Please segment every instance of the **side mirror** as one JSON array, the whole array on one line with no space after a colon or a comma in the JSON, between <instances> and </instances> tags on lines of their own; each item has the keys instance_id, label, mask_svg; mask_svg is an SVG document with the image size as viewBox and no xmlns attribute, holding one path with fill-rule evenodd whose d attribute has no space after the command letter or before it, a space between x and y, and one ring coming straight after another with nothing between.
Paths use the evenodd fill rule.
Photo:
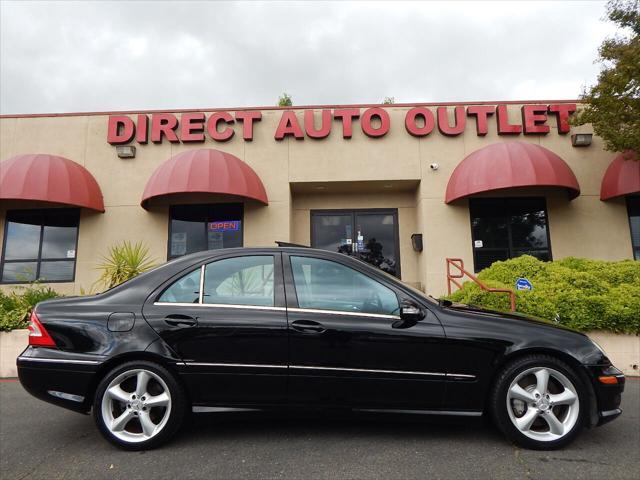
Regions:
<instances>
[{"instance_id":1,"label":"side mirror","mask_svg":"<svg viewBox=\"0 0 640 480\"><path fill-rule=\"evenodd\" d=\"M416 304L409 300L403 300L400 310L400 320L395 321L392 325L393 328L408 328L414 325L425 317L423 310Z\"/></svg>"}]
</instances>

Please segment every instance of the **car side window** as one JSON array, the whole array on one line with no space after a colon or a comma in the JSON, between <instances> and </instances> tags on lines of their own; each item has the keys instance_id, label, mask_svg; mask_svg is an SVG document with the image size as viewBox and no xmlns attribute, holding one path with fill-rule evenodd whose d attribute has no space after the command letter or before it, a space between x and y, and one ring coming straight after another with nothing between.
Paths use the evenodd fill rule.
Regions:
<instances>
[{"instance_id":1,"label":"car side window","mask_svg":"<svg viewBox=\"0 0 640 480\"><path fill-rule=\"evenodd\" d=\"M265 306L274 306L274 257L270 255L248 256L229 258L206 264L205 271L203 304L219 304Z\"/></svg>"},{"instance_id":2,"label":"car side window","mask_svg":"<svg viewBox=\"0 0 640 480\"><path fill-rule=\"evenodd\" d=\"M162 294L158 300L159 302L176 303L199 303L199 290L201 269L199 268L182 277L166 289Z\"/></svg>"},{"instance_id":3,"label":"car side window","mask_svg":"<svg viewBox=\"0 0 640 480\"><path fill-rule=\"evenodd\" d=\"M333 261L309 257L291 256L291 263L299 308L333 310L348 312L397 315L399 311L399 305L397 297L394 292L377 281L353 269Z\"/></svg>"}]
</instances>

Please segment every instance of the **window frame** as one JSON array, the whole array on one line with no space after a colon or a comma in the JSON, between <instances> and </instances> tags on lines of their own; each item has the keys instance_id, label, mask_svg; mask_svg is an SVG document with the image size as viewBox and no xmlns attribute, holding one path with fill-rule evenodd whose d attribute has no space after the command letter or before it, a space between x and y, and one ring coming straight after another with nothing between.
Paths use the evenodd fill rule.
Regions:
<instances>
[{"instance_id":1,"label":"window frame","mask_svg":"<svg viewBox=\"0 0 640 480\"><path fill-rule=\"evenodd\" d=\"M289 311L314 312L319 312L328 314L361 317L387 318L396 320L400 318L400 314L388 314L334 310L309 308L301 307L299 303L297 289L293 272L292 257L297 257L308 258L332 262L355 271L374 281L393 292L396 298L400 310L402 301L406 296L393 285L377 275L373 275L364 269L346 262L342 262L333 257L325 257L321 255L313 254L308 254L304 252L296 252L294 253L288 253L283 256L283 262L288 266L285 270L285 283L287 286L287 293L292 292L293 295L287 295L287 308ZM369 268L375 269L374 265Z\"/></svg>"},{"instance_id":2,"label":"window frame","mask_svg":"<svg viewBox=\"0 0 640 480\"><path fill-rule=\"evenodd\" d=\"M640 244L634 245L632 228L631 219L632 215L631 214L632 202L637 202L638 215L640 215L640 195L628 195L625 199L627 213L627 217L629 225L629 230L631 245L631 253L632 259L636 261L640 261ZM637 257L635 256L637 251Z\"/></svg>"},{"instance_id":3,"label":"window frame","mask_svg":"<svg viewBox=\"0 0 640 480\"><path fill-rule=\"evenodd\" d=\"M168 261L183 257L191 253L186 253L183 255L171 255L172 223L172 213L175 208L188 207L205 207L207 211L207 218L213 217L212 213L215 207L229 205L239 205L241 210L240 220L241 224L240 227L241 243L241 247L227 247L230 248L240 248L244 246L244 218L245 210L243 202L229 202L225 203L208 203L186 204L175 204L169 206L167 232L168 230L167 243L167 261ZM204 224L204 236L207 237L207 227L211 220L207 220L203 222ZM190 252L194 254L199 252ZM205 252L209 250L201 250Z\"/></svg>"},{"instance_id":4,"label":"window frame","mask_svg":"<svg viewBox=\"0 0 640 480\"><path fill-rule=\"evenodd\" d=\"M256 251L249 254L222 254L216 257L210 257L199 262L191 265L174 275L161 284L149 298L153 305L168 306L207 308L229 308L242 309L285 310L286 307L284 289L281 252L272 252ZM234 304L222 304L204 303L204 289L205 269L207 265L218 261L236 258L256 257L255 256L265 257L266 256L272 257L274 268L274 306L269 306ZM161 297L173 284L196 270L200 270L199 291L198 303L164 302L159 301Z\"/></svg>"},{"instance_id":5,"label":"window frame","mask_svg":"<svg viewBox=\"0 0 640 480\"><path fill-rule=\"evenodd\" d=\"M480 271L477 267L477 258L476 254L474 230L473 224L474 216L472 212L471 202L479 200L484 201L498 201L504 204L508 208L510 200L542 201L544 209L546 221L546 226L547 248L543 249L528 249L532 251L541 250L549 250L549 261L553 261L553 255L551 241L549 215L547 205L546 197L542 196L519 196L511 197L508 196L504 197L478 197L470 198L468 202L468 206L470 222L471 238L471 246L473 255L474 271L476 273ZM507 220L506 224L508 237L506 247L488 247L490 248L481 247L486 251L501 251L506 249L508 254L508 259L518 258L512 255L514 251L522 251L523 248L514 247L513 243L512 226L509 220L510 215L509 210L505 210L506 214L502 218Z\"/></svg>"},{"instance_id":6,"label":"window frame","mask_svg":"<svg viewBox=\"0 0 640 480\"><path fill-rule=\"evenodd\" d=\"M80 228L81 212L79 208L63 208L21 209L13 209L5 211L5 215L3 228L2 251L0 257L0 284L7 285L13 285L28 284L39 281L42 262L51 263L65 261L73 261L73 271L71 280L42 280L42 283L71 283L75 282ZM65 258L52 258L42 259L42 252L44 236L44 229L45 225L44 216L48 213L57 211L65 211L77 213L78 219L76 228L75 249L75 255L73 259ZM36 259L30 258L5 260L8 235L9 217L12 212L36 212L41 216L38 249L38 255ZM3 281L4 270L7 263L24 263L27 262L36 262L36 274L34 280L18 281Z\"/></svg>"}]
</instances>

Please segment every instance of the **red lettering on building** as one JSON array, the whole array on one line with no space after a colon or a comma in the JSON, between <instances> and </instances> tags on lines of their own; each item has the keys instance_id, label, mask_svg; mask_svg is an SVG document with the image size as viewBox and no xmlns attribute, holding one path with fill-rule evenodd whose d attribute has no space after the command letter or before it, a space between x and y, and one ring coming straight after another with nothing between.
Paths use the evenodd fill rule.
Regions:
<instances>
[{"instance_id":1,"label":"red lettering on building","mask_svg":"<svg viewBox=\"0 0 640 480\"><path fill-rule=\"evenodd\" d=\"M314 110L306 110L304 114L304 126L307 137L318 139L325 138L330 134L332 123L332 114L330 110L322 110L321 115L321 125L319 129L315 128Z\"/></svg>"},{"instance_id":2,"label":"red lettering on building","mask_svg":"<svg viewBox=\"0 0 640 480\"><path fill-rule=\"evenodd\" d=\"M214 140L220 142L226 141L232 138L235 132L232 127L227 126L235 123L233 118L228 112L218 112L211 115L207 123L207 130L210 137ZM225 123L224 129L220 130L218 125L222 122Z\"/></svg>"},{"instance_id":3,"label":"red lettering on building","mask_svg":"<svg viewBox=\"0 0 640 480\"><path fill-rule=\"evenodd\" d=\"M140 144L148 144L148 133L149 135L148 128L149 120L147 115L141 114L137 116L136 137L136 141Z\"/></svg>"},{"instance_id":4,"label":"red lettering on building","mask_svg":"<svg viewBox=\"0 0 640 480\"><path fill-rule=\"evenodd\" d=\"M509 123L507 105L498 105L496 110L496 114L498 126L498 135L517 135L521 133L522 129L521 125L511 124Z\"/></svg>"},{"instance_id":5,"label":"red lettering on building","mask_svg":"<svg viewBox=\"0 0 640 480\"><path fill-rule=\"evenodd\" d=\"M408 133L414 136L419 137L425 136L431 133L435 126L435 119L431 110L424 107L415 107L408 111L405 117L405 127ZM419 117L421 120L422 126L417 125Z\"/></svg>"},{"instance_id":6,"label":"red lettering on building","mask_svg":"<svg viewBox=\"0 0 640 480\"><path fill-rule=\"evenodd\" d=\"M521 109L524 128L524 134L545 134L550 131L550 127L546 125L547 117L547 106L543 105L524 105Z\"/></svg>"},{"instance_id":7,"label":"red lettering on building","mask_svg":"<svg viewBox=\"0 0 640 480\"><path fill-rule=\"evenodd\" d=\"M235 114L236 121L241 121L243 124L243 139L247 141L253 141L253 121L260 121L262 117L261 111L236 111Z\"/></svg>"},{"instance_id":8,"label":"red lettering on building","mask_svg":"<svg viewBox=\"0 0 640 480\"><path fill-rule=\"evenodd\" d=\"M460 106L456 106L454 110L455 118L455 122L453 126L449 126L448 111L448 107L438 107L437 110L438 128L441 133L448 136L456 136L464 132L466 125L466 120L464 107Z\"/></svg>"},{"instance_id":9,"label":"red lettering on building","mask_svg":"<svg viewBox=\"0 0 640 480\"><path fill-rule=\"evenodd\" d=\"M488 132L488 116L493 115L495 111L495 107L493 106L477 105L467 107L467 116L476 116L476 132L478 136L485 136Z\"/></svg>"},{"instance_id":10,"label":"red lettering on building","mask_svg":"<svg viewBox=\"0 0 640 480\"><path fill-rule=\"evenodd\" d=\"M570 115L575 112L577 108L576 104L553 104L549 106L549 113L555 114L557 123L557 129L558 133L563 134L570 132L570 128L569 119Z\"/></svg>"},{"instance_id":11,"label":"red lettering on building","mask_svg":"<svg viewBox=\"0 0 640 480\"><path fill-rule=\"evenodd\" d=\"M164 114L155 114L152 116L151 137L151 141L154 143L161 143L163 138L167 138L168 141L172 143L180 143L175 131L178 125L178 121L174 114Z\"/></svg>"},{"instance_id":12,"label":"red lettering on building","mask_svg":"<svg viewBox=\"0 0 640 480\"><path fill-rule=\"evenodd\" d=\"M361 129L368 137L376 138L384 136L390 130L390 117L385 109L375 107L377 108L370 108L364 111L361 117ZM379 123L380 126L374 127L373 120L375 117Z\"/></svg>"},{"instance_id":13,"label":"red lettering on building","mask_svg":"<svg viewBox=\"0 0 640 480\"><path fill-rule=\"evenodd\" d=\"M360 113L359 109L335 109L334 112L334 118L338 118L342 120L343 138L348 139L352 138L353 126L353 119L357 119L359 117Z\"/></svg>"},{"instance_id":14,"label":"red lettering on building","mask_svg":"<svg viewBox=\"0 0 640 480\"><path fill-rule=\"evenodd\" d=\"M135 132L135 125L132 119L127 116L110 116L108 121L107 140L109 144L116 145L129 143L134 138Z\"/></svg>"},{"instance_id":15,"label":"red lettering on building","mask_svg":"<svg viewBox=\"0 0 640 480\"><path fill-rule=\"evenodd\" d=\"M204 125L205 117L204 113L182 113L180 120L180 139L183 143L194 142L202 142L205 140L204 131Z\"/></svg>"},{"instance_id":16,"label":"red lettering on building","mask_svg":"<svg viewBox=\"0 0 640 480\"><path fill-rule=\"evenodd\" d=\"M279 122L274 138L277 140L282 140L285 136L290 135L297 139L303 139L304 135L297 118L295 112L291 110L286 110L288 111L284 111Z\"/></svg>"}]
</instances>

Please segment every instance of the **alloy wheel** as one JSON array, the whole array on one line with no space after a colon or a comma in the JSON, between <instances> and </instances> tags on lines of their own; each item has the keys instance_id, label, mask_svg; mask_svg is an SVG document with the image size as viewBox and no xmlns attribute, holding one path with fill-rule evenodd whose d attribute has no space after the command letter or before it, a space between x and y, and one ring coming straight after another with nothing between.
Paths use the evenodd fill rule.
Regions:
<instances>
[{"instance_id":1,"label":"alloy wheel","mask_svg":"<svg viewBox=\"0 0 640 480\"><path fill-rule=\"evenodd\" d=\"M171 394L167 385L159 375L147 369L132 369L119 374L110 382L103 395L101 405L102 418L105 425L112 435L124 442L135 443L147 441L160 433L169 420L172 404Z\"/></svg>"},{"instance_id":2,"label":"alloy wheel","mask_svg":"<svg viewBox=\"0 0 640 480\"><path fill-rule=\"evenodd\" d=\"M509 386L506 401L509 418L516 428L524 435L537 441L548 442L558 440L571 431L578 421L580 404L576 388L566 376L554 369L546 367L529 368L518 374Z\"/></svg>"}]
</instances>

